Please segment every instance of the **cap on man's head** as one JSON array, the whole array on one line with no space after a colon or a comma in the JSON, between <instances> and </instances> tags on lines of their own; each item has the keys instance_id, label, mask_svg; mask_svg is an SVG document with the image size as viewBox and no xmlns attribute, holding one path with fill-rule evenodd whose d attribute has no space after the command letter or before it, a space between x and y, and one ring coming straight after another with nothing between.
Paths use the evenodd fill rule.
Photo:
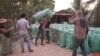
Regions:
<instances>
[{"instance_id":1,"label":"cap on man's head","mask_svg":"<svg viewBox=\"0 0 100 56\"><path fill-rule=\"evenodd\" d=\"M0 21L1 24L7 22L7 19L3 18L1 18Z\"/></svg>"}]
</instances>

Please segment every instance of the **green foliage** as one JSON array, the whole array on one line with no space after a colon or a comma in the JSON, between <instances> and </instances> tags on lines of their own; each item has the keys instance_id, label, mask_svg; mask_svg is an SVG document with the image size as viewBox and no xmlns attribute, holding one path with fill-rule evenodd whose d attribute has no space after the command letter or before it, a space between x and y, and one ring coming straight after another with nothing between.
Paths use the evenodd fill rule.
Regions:
<instances>
[{"instance_id":1,"label":"green foliage","mask_svg":"<svg viewBox=\"0 0 100 56\"><path fill-rule=\"evenodd\" d=\"M23 6L22 4L22 11L26 12L24 13L32 14L37 12L38 11L42 10L46 8L49 8L53 10L54 8L54 1L52 0L28 0L26 4L25 2Z\"/></svg>"},{"instance_id":2,"label":"green foliage","mask_svg":"<svg viewBox=\"0 0 100 56\"><path fill-rule=\"evenodd\" d=\"M53 9L54 7L54 1L52 0L0 0L0 17L10 18L15 17L15 13L17 16L18 14L23 12L28 14L32 14L36 12L44 9L47 8Z\"/></svg>"},{"instance_id":3,"label":"green foliage","mask_svg":"<svg viewBox=\"0 0 100 56\"><path fill-rule=\"evenodd\" d=\"M0 0L0 17L3 17L10 18L12 14L13 13L17 10L19 10L17 8L19 7L17 6L15 1L11 0Z\"/></svg>"}]
</instances>

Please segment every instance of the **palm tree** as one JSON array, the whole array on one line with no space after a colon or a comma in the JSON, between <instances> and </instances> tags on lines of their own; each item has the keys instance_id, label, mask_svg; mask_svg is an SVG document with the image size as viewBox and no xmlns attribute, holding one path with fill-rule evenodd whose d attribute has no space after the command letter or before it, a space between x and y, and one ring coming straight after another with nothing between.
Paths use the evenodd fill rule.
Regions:
<instances>
[{"instance_id":1,"label":"palm tree","mask_svg":"<svg viewBox=\"0 0 100 56\"><path fill-rule=\"evenodd\" d=\"M94 22L95 26L100 27L100 0L97 0L97 5L96 5L94 10L95 20Z\"/></svg>"},{"instance_id":2,"label":"palm tree","mask_svg":"<svg viewBox=\"0 0 100 56\"><path fill-rule=\"evenodd\" d=\"M85 16L91 11L87 8L89 8L89 5L93 3L94 1L95 3L95 0L91 0L84 2L82 1L84 0L74 0L73 4L72 5L72 6L75 11L81 9L83 11L83 15Z\"/></svg>"}]
</instances>

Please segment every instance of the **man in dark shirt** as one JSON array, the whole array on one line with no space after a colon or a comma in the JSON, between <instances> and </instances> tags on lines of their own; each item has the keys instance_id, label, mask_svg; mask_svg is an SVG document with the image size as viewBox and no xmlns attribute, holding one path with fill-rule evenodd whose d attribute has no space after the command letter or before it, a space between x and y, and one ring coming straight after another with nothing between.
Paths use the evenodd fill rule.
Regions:
<instances>
[{"instance_id":1,"label":"man in dark shirt","mask_svg":"<svg viewBox=\"0 0 100 56\"><path fill-rule=\"evenodd\" d=\"M73 52L72 56L77 56L77 51L78 47L80 47L82 51L83 56L87 56L86 49L85 50L85 46L84 42L85 44L85 40L87 36L89 28L88 23L88 22L83 15L83 14L82 10L77 10L76 13L76 18L70 21L70 23L75 25L74 30L74 39Z\"/></svg>"},{"instance_id":2,"label":"man in dark shirt","mask_svg":"<svg viewBox=\"0 0 100 56\"><path fill-rule=\"evenodd\" d=\"M37 46L37 41L41 33L41 45L45 45L43 44L44 36L44 25L45 21L44 18L38 23L40 24L38 33L35 41L35 45Z\"/></svg>"}]
</instances>

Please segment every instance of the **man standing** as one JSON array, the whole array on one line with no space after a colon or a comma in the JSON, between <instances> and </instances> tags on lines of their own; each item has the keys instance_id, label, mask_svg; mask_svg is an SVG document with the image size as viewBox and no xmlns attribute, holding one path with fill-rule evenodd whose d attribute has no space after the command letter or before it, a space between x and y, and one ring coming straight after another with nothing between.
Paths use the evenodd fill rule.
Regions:
<instances>
[{"instance_id":1,"label":"man standing","mask_svg":"<svg viewBox=\"0 0 100 56\"><path fill-rule=\"evenodd\" d=\"M11 43L11 39L10 36L11 38L10 33L12 29L13 31L13 27L7 29L5 26L8 20L4 18L1 18L0 21L0 33L1 41L0 39L1 43L0 44L2 44L2 54L5 55L13 53L12 52Z\"/></svg>"},{"instance_id":2,"label":"man standing","mask_svg":"<svg viewBox=\"0 0 100 56\"><path fill-rule=\"evenodd\" d=\"M16 26L17 30L18 29L21 41L22 54L23 52L24 54L24 39L26 38L28 42L28 48L29 52L33 52L33 50L31 48L31 44L30 37L28 33L28 29L30 28L29 23L25 18L27 16L25 14L21 14L21 19L18 20Z\"/></svg>"},{"instance_id":3,"label":"man standing","mask_svg":"<svg viewBox=\"0 0 100 56\"><path fill-rule=\"evenodd\" d=\"M85 18L84 20L83 14L81 10L77 10L79 11L76 11L76 18L71 21L70 23L74 24L75 25L74 30L74 43L73 52L72 56L77 56L76 53L77 55L77 50L79 46L80 46L80 47L82 51L83 56L87 56L84 43L87 35L88 33L88 22L87 22Z\"/></svg>"},{"instance_id":4,"label":"man standing","mask_svg":"<svg viewBox=\"0 0 100 56\"><path fill-rule=\"evenodd\" d=\"M44 18L40 20L39 24L40 24L38 33L35 41L35 45L37 46L37 41L41 33L41 45L45 45L43 43L44 39L44 35L45 25L45 17L42 17Z\"/></svg>"}]
</instances>

